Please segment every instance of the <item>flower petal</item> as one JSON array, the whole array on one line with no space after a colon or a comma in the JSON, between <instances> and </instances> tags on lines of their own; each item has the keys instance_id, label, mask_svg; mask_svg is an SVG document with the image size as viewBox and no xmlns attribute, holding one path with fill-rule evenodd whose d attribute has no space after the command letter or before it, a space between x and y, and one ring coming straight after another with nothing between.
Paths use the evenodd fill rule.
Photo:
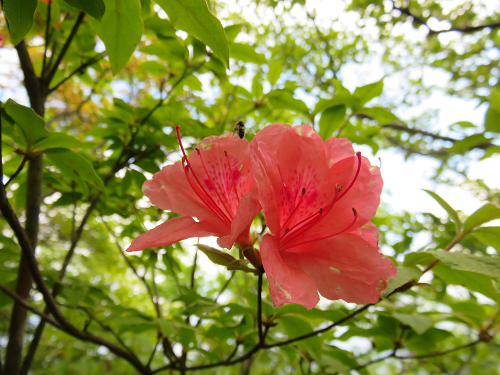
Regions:
<instances>
[{"instance_id":1,"label":"flower petal","mask_svg":"<svg viewBox=\"0 0 500 375\"><path fill-rule=\"evenodd\" d=\"M261 143L267 145L268 149L272 149L276 150L276 147L279 143L284 132L289 129L293 127L289 124L272 124L265 127L257 132L251 143L256 144Z\"/></svg>"},{"instance_id":2,"label":"flower petal","mask_svg":"<svg viewBox=\"0 0 500 375\"><path fill-rule=\"evenodd\" d=\"M252 169L258 190L258 199L264 211L266 219L266 224L272 233L278 234L280 230L280 218L278 206L278 197L282 195L283 186L279 172L274 161L272 154L264 149L261 149L261 145L257 143L252 143L251 156Z\"/></svg>"},{"instance_id":3,"label":"flower petal","mask_svg":"<svg viewBox=\"0 0 500 375\"><path fill-rule=\"evenodd\" d=\"M261 210L261 207L257 198L257 189L254 190L244 195L241 200L234 218L231 224L231 232L229 236L219 237L217 241L218 245L223 248L231 249L235 241L236 242L242 245L251 246L254 244L250 235L250 227L253 220Z\"/></svg>"},{"instance_id":4,"label":"flower petal","mask_svg":"<svg viewBox=\"0 0 500 375\"><path fill-rule=\"evenodd\" d=\"M232 133L227 133L218 137L212 136L205 139L196 146L199 152L192 152L189 157L189 161L198 179L203 185L204 189L223 211L232 219L236 213L239 202L241 198L255 187L255 182L252 175L251 166L249 155L249 142L245 139L241 139L236 135Z\"/></svg>"},{"instance_id":5,"label":"flower petal","mask_svg":"<svg viewBox=\"0 0 500 375\"><path fill-rule=\"evenodd\" d=\"M280 306L286 303L295 303L303 305L308 309L314 308L319 301L319 297L317 292L317 288L312 279L289 257L286 259L282 258L281 254L278 247L278 241L276 237L267 233L263 239L260 247L263 264L265 270L269 281L269 286L271 297L275 306Z\"/></svg>"},{"instance_id":6,"label":"flower petal","mask_svg":"<svg viewBox=\"0 0 500 375\"><path fill-rule=\"evenodd\" d=\"M197 222L190 217L184 216L170 219L149 231L142 234L133 240L132 243L126 251L129 252L137 251L152 247L168 246L188 238L197 237L204 237L213 235L217 236L221 234L218 229L218 222L214 225L213 221L205 221Z\"/></svg>"},{"instance_id":7,"label":"flower petal","mask_svg":"<svg viewBox=\"0 0 500 375\"><path fill-rule=\"evenodd\" d=\"M329 167L341 160L347 158L354 156L355 153L351 143L350 143L348 139L344 138L328 138L324 143L325 150L328 160Z\"/></svg>"},{"instance_id":8,"label":"flower petal","mask_svg":"<svg viewBox=\"0 0 500 375\"><path fill-rule=\"evenodd\" d=\"M316 225L304 234L303 236L321 238L338 233L349 227L354 218L352 209L356 209L357 217L356 222L349 228L349 232L368 223L375 215L380 202L380 196L382 189L383 182L381 177L379 168L371 167L367 158L361 157L362 163L359 175L349 191L337 201L331 211ZM331 167L330 180L330 184L340 184L345 192L354 177L357 166L357 158L353 157L340 160ZM295 239L295 243L303 242Z\"/></svg>"},{"instance_id":9,"label":"flower petal","mask_svg":"<svg viewBox=\"0 0 500 375\"><path fill-rule=\"evenodd\" d=\"M151 203L164 210L169 210L184 215L198 218L202 220L216 217L213 213L197 195L193 190L189 184L180 162L163 167L162 170L154 174L152 179L145 182L143 186L143 193L150 199Z\"/></svg>"},{"instance_id":10,"label":"flower petal","mask_svg":"<svg viewBox=\"0 0 500 375\"><path fill-rule=\"evenodd\" d=\"M379 252L377 248L356 234L348 233L324 240L286 250L283 254L283 259L290 259L298 265L314 282L321 295L332 300L342 299L347 302L362 304L367 303L374 303L379 300L380 292L386 288L388 280L396 275L396 269L392 261Z\"/></svg>"}]
</instances>

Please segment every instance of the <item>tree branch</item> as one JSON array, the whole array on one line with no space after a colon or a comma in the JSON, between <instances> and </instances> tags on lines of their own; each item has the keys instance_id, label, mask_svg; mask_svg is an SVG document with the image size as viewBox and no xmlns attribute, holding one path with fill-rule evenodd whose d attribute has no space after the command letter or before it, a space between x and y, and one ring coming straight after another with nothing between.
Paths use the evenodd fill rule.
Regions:
<instances>
[{"instance_id":1,"label":"tree branch","mask_svg":"<svg viewBox=\"0 0 500 375\"><path fill-rule=\"evenodd\" d=\"M65 55L69 48L71 43L76 35L77 31L85 16L85 12L80 12L78 17L58 56L54 63L54 65L50 67L49 71L46 75L42 77L48 86L56 73Z\"/></svg>"},{"instance_id":2,"label":"tree branch","mask_svg":"<svg viewBox=\"0 0 500 375\"><path fill-rule=\"evenodd\" d=\"M19 166L19 167L4 185L4 188L7 188L8 186L23 169L27 161L27 158L25 154Z\"/></svg>"},{"instance_id":3,"label":"tree branch","mask_svg":"<svg viewBox=\"0 0 500 375\"><path fill-rule=\"evenodd\" d=\"M36 284L38 289L41 293L48 309L54 317L61 330L76 338L83 341L87 341L107 347L113 353L126 360L142 374L150 375L150 371L147 367L143 365L135 355L89 332L82 332L72 325L60 311L52 295L45 282L41 273L30 242L25 231L20 224L17 217L14 212L7 199L3 185L0 185L0 210L13 231L17 239L27 263L30 272Z\"/></svg>"},{"instance_id":4,"label":"tree branch","mask_svg":"<svg viewBox=\"0 0 500 375\"><path fill-rule=\"evenodd\" d=\"M83 73L87 67L88 67L96 63L100 60L106 56L106 52L102 52L95 56L91 58L90 58L79 66L79 67L74 70L67 76L48 90L49 94L55 91L56 90L67 81L73 77L74 75Z\"/></svg>"},{"instance_id":5,"label":"tree branch","mask_svg":"<svg viewBox=\"0 0 500 375\"><path fill-rule=\"evenodd\" d=\"M462 33L471 33L482 30L486 28L494 29L500 27L500 22L495 22L487 24L475 26L464 26L460 27L452 26L451 28L443 30L434 30L428 25L427 21L411 12L408 6L403 8L396 6L394 0L391 1L393 5L393 9L399 11L403 14L414 19L417 23L426 27L429 31L428 35L434 35L444 33L452 32L454 31Z\"/></svg>"},{"instance_id":6,"label":"tree branch","mask_svg":"<svg viewBox=\"0 0 500 375\"><path fill-rule=\"evenodd\" d=\"M26 309L41 317L42 318L50 324L59 329L61 329L60 325L54 320L49 316L44 313L41 312L29 304L22 298L18 295L9 290L7 287L0 283L0 290L9 297L20 304Z\"/></svg>"},{"instance_id":7,"label":"tree branch","mask_svg":"<svg viewBox=\"0 0 500 375\"><path fill-rule=\"evenodd\" d=\"M262 293L263 275L261 272L258 276L258 281L257 302L257 322L259 339L259 343L264 343L263 337L262 326Z\"/></svg>"},{"instance_id":8,"label":"tree branch","mask_svg":"<svg viewBox=\"0 0 500 375\"><path fill-rule=\"evenodd\" d=\"M47 67L46 63L48 47L49 43L50 35L51 12L51 6L52 0L49 0L47 4L47 18L46 22L45 39L44 51L43 55L42 68L41 75L42 77L45 73Z\"/></svg>"}]
</instances>

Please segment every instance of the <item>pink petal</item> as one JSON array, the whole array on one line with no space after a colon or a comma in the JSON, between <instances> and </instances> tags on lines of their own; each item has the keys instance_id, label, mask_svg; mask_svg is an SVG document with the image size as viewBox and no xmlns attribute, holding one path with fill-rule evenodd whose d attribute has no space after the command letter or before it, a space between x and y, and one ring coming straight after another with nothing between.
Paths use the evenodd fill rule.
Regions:
<instances>
[{"instance_id":1,"label":"pink petal","mask_svg":"<svg viewBox=\"0 0 500 375\"><path fill-rule=\"evenodd\" d=\"M379 168L372 168L367 158L362 157L362 166L359 175L354 184L349 191L336 202L332 210L316 225L304 234L304 236L320 238L338 233L349 227L354 218L352 209L354 208L357 213L357 218L355 224L348 229L351 231L368 223L375 215L380 202L380 196L383 184ZM343 159L331 166L330 184L340 184L345 191L354 177L357 166L357 157ZM299 243L303 241L293 241Z\"/></svg>"},{"instance_id":2,"label":"pink petal","mask_svg":"<svg viewBox=\"0 0 500 375\"><path fill-rule=\"evenodd\" d=\"M379 300L380 292L386 288L388 280L396 275L396 269L391 260L379 253L377 248L357 235L349 233L340 235L329 239L295 247L282 252L282 256L285 261L292 262L310 276L319 291L324 297L332 300L341 299L347 302L362 304L367 303L374 303Z\"/></svg>"},{"instance_id":3,"label":"pink petal","mask_svg":"<svg viewBox=\"0 0 500 375\"><path fill-rule=\"evenodd\" d=\"M319 300L316 286L313 281L297 264L293 259L283 259L280 253L278 241L276 237L267 233L263 239L260 247L264 269L265 269L269 282L269 289L274 306L280 306L286 303L295 303L303 305L308 309L314 308Z\"/></svg>"},{"instance_id":4,"label":"pink petal","mask_svg":"<svg viewBox=\"0 0 500 375\"><path fill-rule=\"evenodd\" d=\"M150 199L151 203L164 210L168 210L188 216L200 218L200 220L207 219L211 219L215 217L214 213L209 209L195 193L189 184L180 162L163 167L162 170L154 174L152 179L145 182L143 186L143 193Z\"/></svg>"},{"instance_id":5,"label":"pink petal","mask_svg":"<svg viewBox=\"0 0 500 375\"><path fill-rule=\"evenodd\" d=\"M354 156L355 153L351 143L350 143L348 139L344 138L328 138L324 143L325 150L328 160L329 167L341 160L347 158Z\"/></svg>"},{"instance_id":6,"label":"pink petal","mask_svg":"<svg viewBox=\"0 0 500 375\"><path fill-rule=\"evenodd\" d=\"M202 183L205 190L230 219L234 217L240 200L244 195L255 187L255 182L251 170L251 165L249 155L249 142L245 139L241 139L236 135L231 133L227 133L219 137L214 136L206 138L196 146L201 155L193 151L189 157L189 161L200 182Z\"/></svg>"},{"instance_id":7,"label":"pink petal","mask_svg":"<svg viewBox=\"0 0 500 375\"><path fill-rule=\"evenodd\" d=\"M290 124L272 124L265 127L257 132L251 143L256 144L260 143L264 144L269 148L267 149L276 150L276 147L279 143L284 132L292 127Z\"/></svg>"},{"instance_id":8,"label":"pink petal","mask_svg":"<svg viewBox=\"0 0 500 375\"><path fill-rule=\"evenodd\" d=\"M315 214L333 198L335 185L329 188L329 171L322 139L318 135L310 126L302 125L285 131L277 150L275 169L279 167L279 173L285 186L284 193L281 197L280 206L281 225L291 226L309 216Z\"/></svg>"},{"instance_id":9,"label":"pink petal","mask_svg":"<svg viewBox=\"0 0 500 375\"><path fill-rule=\"evenodd\" d=\"M257 198L257 189L254 190L244 195L240 202L235 216L231 224L231 232L229 236L219 237L217 241L220 247L224 248L231 249L235 241L242 245L247 246L254 245L250 233L250 227L253 220L261 210L261 207Z\"/></svg>"},{"instance_id":10,"label":"pink petal","mask_svg":"<svg viewBox=\"0 0 500 375\"><path fill-rule=\"evenodd\" d=\"M220 233L220 223L212 221L205 221L197 222L190 217L185 216L169 219L162 224L142 234L133 240L131 246L125 251L130 252L137 251L152 247L157 247L168 246L188 238L197 237L204 237L213 235L217 236L225 233Z\"/></svg>"},{"instance_id":11,"label":"pink petal","mask_svg":"<svg viewBox=\"0 0 500 375\"><path fill-rule=\"evenodd\" d=\"M272 233L278 234L280 230L280 217L278 205L278 200L281 196L283 188L281 178L272 154L261 149L261 145L257 143L252 143L251 158L253 174L258 188L258 198L265 214L266 220L266 224Z\"/></svg>"}]
</instances>

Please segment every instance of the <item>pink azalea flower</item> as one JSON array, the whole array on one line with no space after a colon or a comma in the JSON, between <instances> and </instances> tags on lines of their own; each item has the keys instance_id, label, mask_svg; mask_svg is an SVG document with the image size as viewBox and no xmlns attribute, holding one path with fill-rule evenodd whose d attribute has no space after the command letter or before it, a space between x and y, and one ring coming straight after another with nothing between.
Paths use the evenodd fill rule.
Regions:
<instances>
[{"instance_id":1,"label":"pink azalea flower","mask_svg":"<svg viewBox=\"0 0 500 375\"><path fill-rule=\"evenodd\" d=\"M303 305L310 310L319 302L318 293L331 300L341 299L355 303L377 303L381 291L386 288L386 281L397 274L392 262L378 251L378 230L370 221L377 209L383 184L379 169L371 166L367 159L355 153L348 140L331 138L324 142L310 126L304 125L292 128L289 124L272 124L260 131L251 142L251 157L253 173L257 184L259 198L271 234L265 234L260 246L263 265L269 280L271 296L276 307L289 302Z\"/></svg>"},{"instance_id":2,"label":"pink azalea flower","mask_svg":"<svg viewBox=\"0 0 500 375\"><path fill-rule=\"evenodd\" d=\"M235 242L243 247L252 247L253 243L250 233L250 226L253 220L261 209L256 196L255 182L252 175L248 141L230 132L218 137L214 136L208 137L200 142L188 158L181 143L179 126L176 126L178 138L183 155L182 161L166 166L143 185L143 192L157 207L184 215L180 217L173 218L134 239L127 251L132 252L152 247L167 246L185 239L195 237L217 236L219 246L230 249Z\"/></svg>"}]
</instances>

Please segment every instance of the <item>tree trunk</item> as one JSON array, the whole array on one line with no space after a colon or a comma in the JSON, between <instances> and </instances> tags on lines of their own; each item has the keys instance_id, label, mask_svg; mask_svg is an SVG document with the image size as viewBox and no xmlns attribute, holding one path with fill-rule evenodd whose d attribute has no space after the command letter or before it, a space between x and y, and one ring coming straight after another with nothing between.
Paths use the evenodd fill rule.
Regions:
<instances>
[{"instance_id":1,"label":"tree trunk","mask_svg":"<svg viewBox=\"0 0 500 375\"><path fill-rule=\"evenodd\" d=\"M28 164L27 183L26 209L25 214L26 219L25 226L25 230L33 249L35 249L38 241L39 223L39 217L42 195L43 156L40 154L30 159ZM3 370L3 374L8 375L15 375L19 374L20 367L22 356L22 351L24 334L27 317L27 310L17 302L14 302L9 329L9 339L6 351L5 365ZM30 101L31 108L40 116L44 118L44 108L46 97L44 93L44 89L34 71L29 54L23 40L16 48L24 76L24 82ZM16 288L16 294L28 301L32 285L32 276L28 269L25 257L21 253L21 257L18 272Z\"/></svg>"}]
</instances>

